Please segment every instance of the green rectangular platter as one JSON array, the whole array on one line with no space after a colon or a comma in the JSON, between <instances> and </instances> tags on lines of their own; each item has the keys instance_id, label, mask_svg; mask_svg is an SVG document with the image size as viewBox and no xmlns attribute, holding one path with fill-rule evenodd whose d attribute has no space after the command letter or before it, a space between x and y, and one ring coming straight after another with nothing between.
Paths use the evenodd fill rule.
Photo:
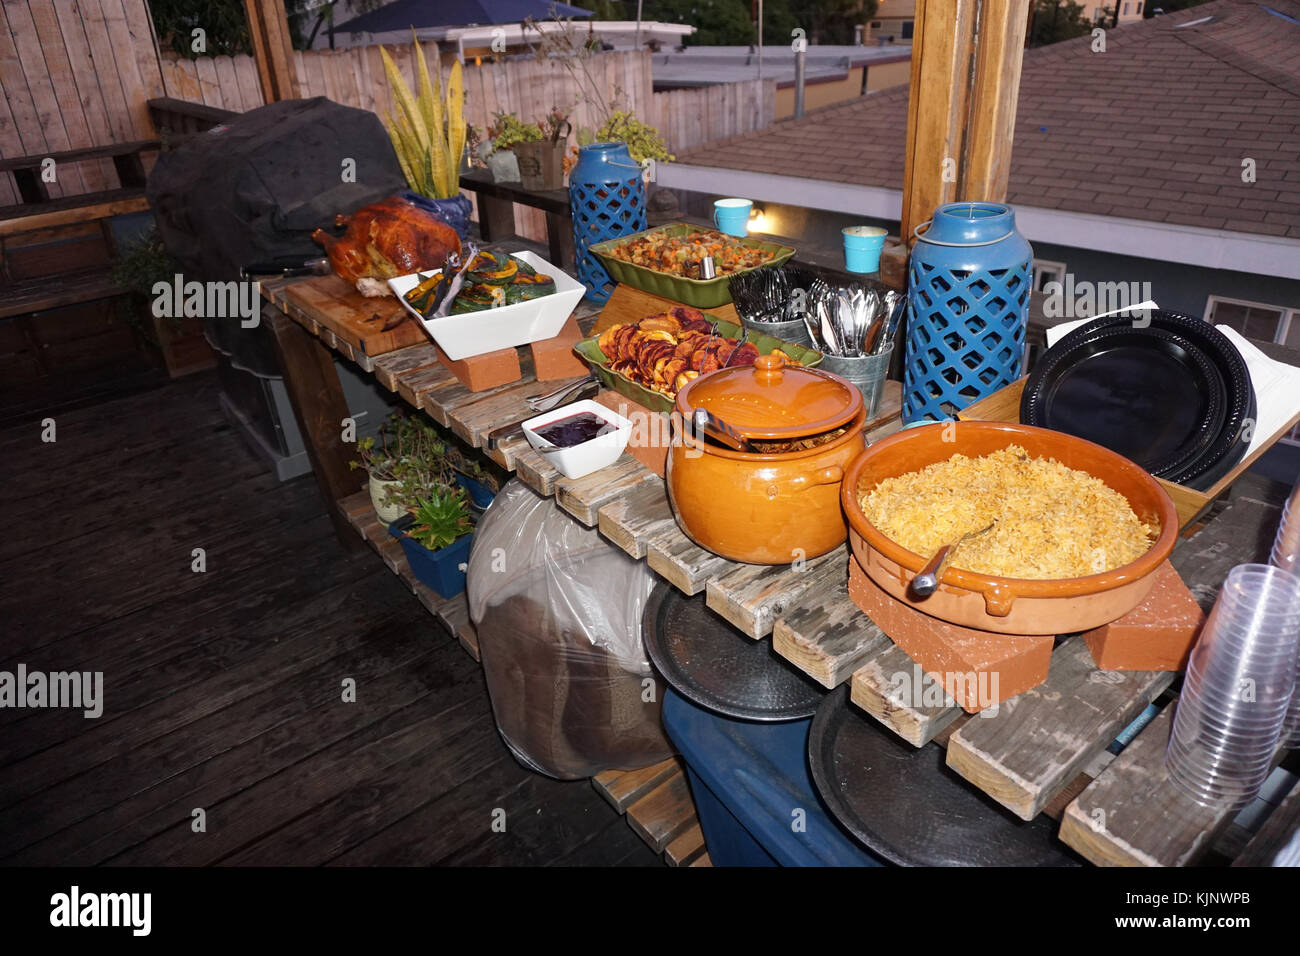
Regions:
<instances>
[{"instance_id":1,"label":"green rectangular platter","mask_svg":"<svg viewBox=\"0 0 1300 956\"><path fill-rule=\"evenodd\" d=\"M644 386L609 368L607 358L597 344L599 336L593 336L578 343L574 349L591 367L603 385L639 403L652 411L672 413L674 405L669 398ZM778 348L806 367L815 367L823 360L820 352L764 334L755 333L751 330L748 340L756 346L761 354L767 354ZM705 317L714 322L720 334L729 338L738 339L743 332L742 328L712 315Z\"/></svg>"},{"instance_id":2,"label":"green rectangular platter","mask_svg":"<svg viewBox=\"0 0 1300 956\"><path fill-rule=\"evenodd\" d=\"M611 251L616 247L647 235L658 233L679 236L705 228L683 223L674 223L626 236L602 241L592 245L589 250L599 258L613 280L640 290L701 309L717 307L732 301L728 285L729 276L753 271L748 269L707 280L700 280L667 274L615 258ZM780 266L791 258L796 250L792 247L755 239L732 237L742 244L772 252L775 258L757 268Z\"/></svg>"}]
</instances>

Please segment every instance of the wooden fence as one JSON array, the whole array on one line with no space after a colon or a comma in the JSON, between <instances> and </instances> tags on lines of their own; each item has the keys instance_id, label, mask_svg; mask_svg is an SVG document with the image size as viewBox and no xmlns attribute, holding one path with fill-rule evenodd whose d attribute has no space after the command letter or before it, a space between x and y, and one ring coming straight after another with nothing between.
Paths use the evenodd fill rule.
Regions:
<instances>
[{"instance_id":1,"label":"wooden fence","mask_svg":"<svg viewBox=\"0 0 1300 956\"><path fill-rule=\"evenodd\" d=\"M526 122L540 121L553 107L576 108L572 117L574 127L596 128L601 121L591 99L613 100L661 129L671 152L762 128L772 122L775 97L775 81L752 81L652 94L650 53L622 52L592 56L586 72L570 72L559 59L520 59L464 67L467 122L485 129L497 112L515 112ZM370 110L384 117L393 107L377 45L332 51L295 51L294 60L302 96L325 96L337 102ZM254 61L248 56L162 60L162 71L169 96L242 112L263 104ZM388 48L409 84L415 83L410 45ZM432 64L436 47L425 44L426 59Z\"/></svg>"},{"instance_id":2,"label":"wooden fence","mask_svg":"<svg viewBox=\"0 0 1300 956\"><path fill-rule=\"evenodd\" d=\"M152 138L155 134L146 105L147 99L168 96L244 112L264 104L255 63L250 56L218 56L186 60L160 55L146 0L4 0L0 13L0 159ZM663 131L669 149L676 154L705 142L761 128L772 122L776 88L770 79L762 89L756 81L665 93L652 93L650 53L617 51L588 58L586 71L571 71L558 59L523 59L464 66L468 122L484 129L497 111L513 111L526 121L540 121L553 107L574 108L573 127L596 128L600 119L590 100L614 100ZM301 96L322 96L385 116L393 107L377 46L294 53ZM60 164L58 182L47 185L52 198L114 188L117 179L109 161ZM388 48L409 82L413 84L413 56L409 43ZM11 174L0 174L0 206L20 202ZM517 216L524 235L540 235L541 217L521 208ZM426 59L437 63L432 43L426 45Z\"/></svg>"},{"instance_id":3,"label":"wooden fence","mask_svg":"<svg viewBox=\"0 0 1300 956\"><path fill-rule=\"evenodd\" d=\"M147 99L163 95L164 88L150 17L144 0L4 0L0 11L0 157L31 155L151 138L154 134L146 106ZM116 187L117 179L110 161L96 161L59 169L57 181L46 185L52 198ZM20 202L11 174L0 175L0 206Z\"/></svg>"}]
</instances>

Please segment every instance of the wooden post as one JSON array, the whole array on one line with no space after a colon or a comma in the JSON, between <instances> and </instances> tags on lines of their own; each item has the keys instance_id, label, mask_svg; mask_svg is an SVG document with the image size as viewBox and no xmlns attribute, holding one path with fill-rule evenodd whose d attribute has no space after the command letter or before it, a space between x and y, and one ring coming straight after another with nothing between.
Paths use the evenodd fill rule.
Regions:
<instances>
[{"instance_id":1,"label":"wooden post","mask_svg":"<svg viewBox=\"0 0 1300 956\"><path fill-rule=\"evenodd\" d=\"M1005 200L1029 0L916 0L901 236L910 249L914 227L930 218L936 206L953 200Z\"/></svg>"},{"instance_id":2,"label":"wooden post","mask_svg":"<svg viewBox=\"0 0 1300 956\"><path fill-rule=\"evenodd\" d=\"M283 0L244 0L259 78L265 102L269 103L300 96L293 60L292 41Z\"/></svg>"},{"instance_id":3,"label":"wooden post","mask_svg":"<svg viewBox=\"0 0 1300 956\"><path fill-rule=\"evenodd\" d=\"M360 490L365 484L365 472L350 469L348 462L354 457L354 449L342 440L343 420L350 415L330 350L276 308L268 306L263 311L263 320L270 323L287 393L294 411L314 475L340 542L350 551L363 550L360 540L337 507L338 502Z\"/></svg>"}]
</instances>

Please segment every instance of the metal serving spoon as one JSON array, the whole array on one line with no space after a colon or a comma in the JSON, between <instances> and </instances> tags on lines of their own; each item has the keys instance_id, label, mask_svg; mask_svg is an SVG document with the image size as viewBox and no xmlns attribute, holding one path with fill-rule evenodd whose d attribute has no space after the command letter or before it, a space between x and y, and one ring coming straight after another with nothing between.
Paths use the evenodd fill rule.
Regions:
<instances>
[{"instance_id":1,"label":"metal serving spoon","mask_svg":"<svg viewBox=\"0 0 1300 956\"><path fill-rule=\"evenodd\" d=\"M996 519L982 529L967 532L959 537L956 542L939 548L912 580L910 586L915 594L922 597L928 596L934 593L950 558L966 540L984 534L996 525Z\"/></svg>"}]
</instances>

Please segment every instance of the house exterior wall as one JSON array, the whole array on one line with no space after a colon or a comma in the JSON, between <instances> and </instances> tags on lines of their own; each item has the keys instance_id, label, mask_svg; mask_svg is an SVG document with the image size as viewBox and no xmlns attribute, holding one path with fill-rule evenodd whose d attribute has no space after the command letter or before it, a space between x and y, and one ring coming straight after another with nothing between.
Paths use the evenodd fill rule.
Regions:
<instances>
[{"instance_id":1,"label":"house exterior wall","mask_svg":"<svg viewBox=\"0 0 1300 956\"><path fill-rule=\"evenodd\" d=\"M810 110L843 102L861 95L863 67L851 69L843 78L824 81L810 81L805 84L805 110ZM888 63L872 64L867 68L867 91L872 92L895 86L907 84L910 80L910 59ZM794 85L778 86L775 104L775 117L780 120L794 115Z\"/></svg>"}]
</instances>

